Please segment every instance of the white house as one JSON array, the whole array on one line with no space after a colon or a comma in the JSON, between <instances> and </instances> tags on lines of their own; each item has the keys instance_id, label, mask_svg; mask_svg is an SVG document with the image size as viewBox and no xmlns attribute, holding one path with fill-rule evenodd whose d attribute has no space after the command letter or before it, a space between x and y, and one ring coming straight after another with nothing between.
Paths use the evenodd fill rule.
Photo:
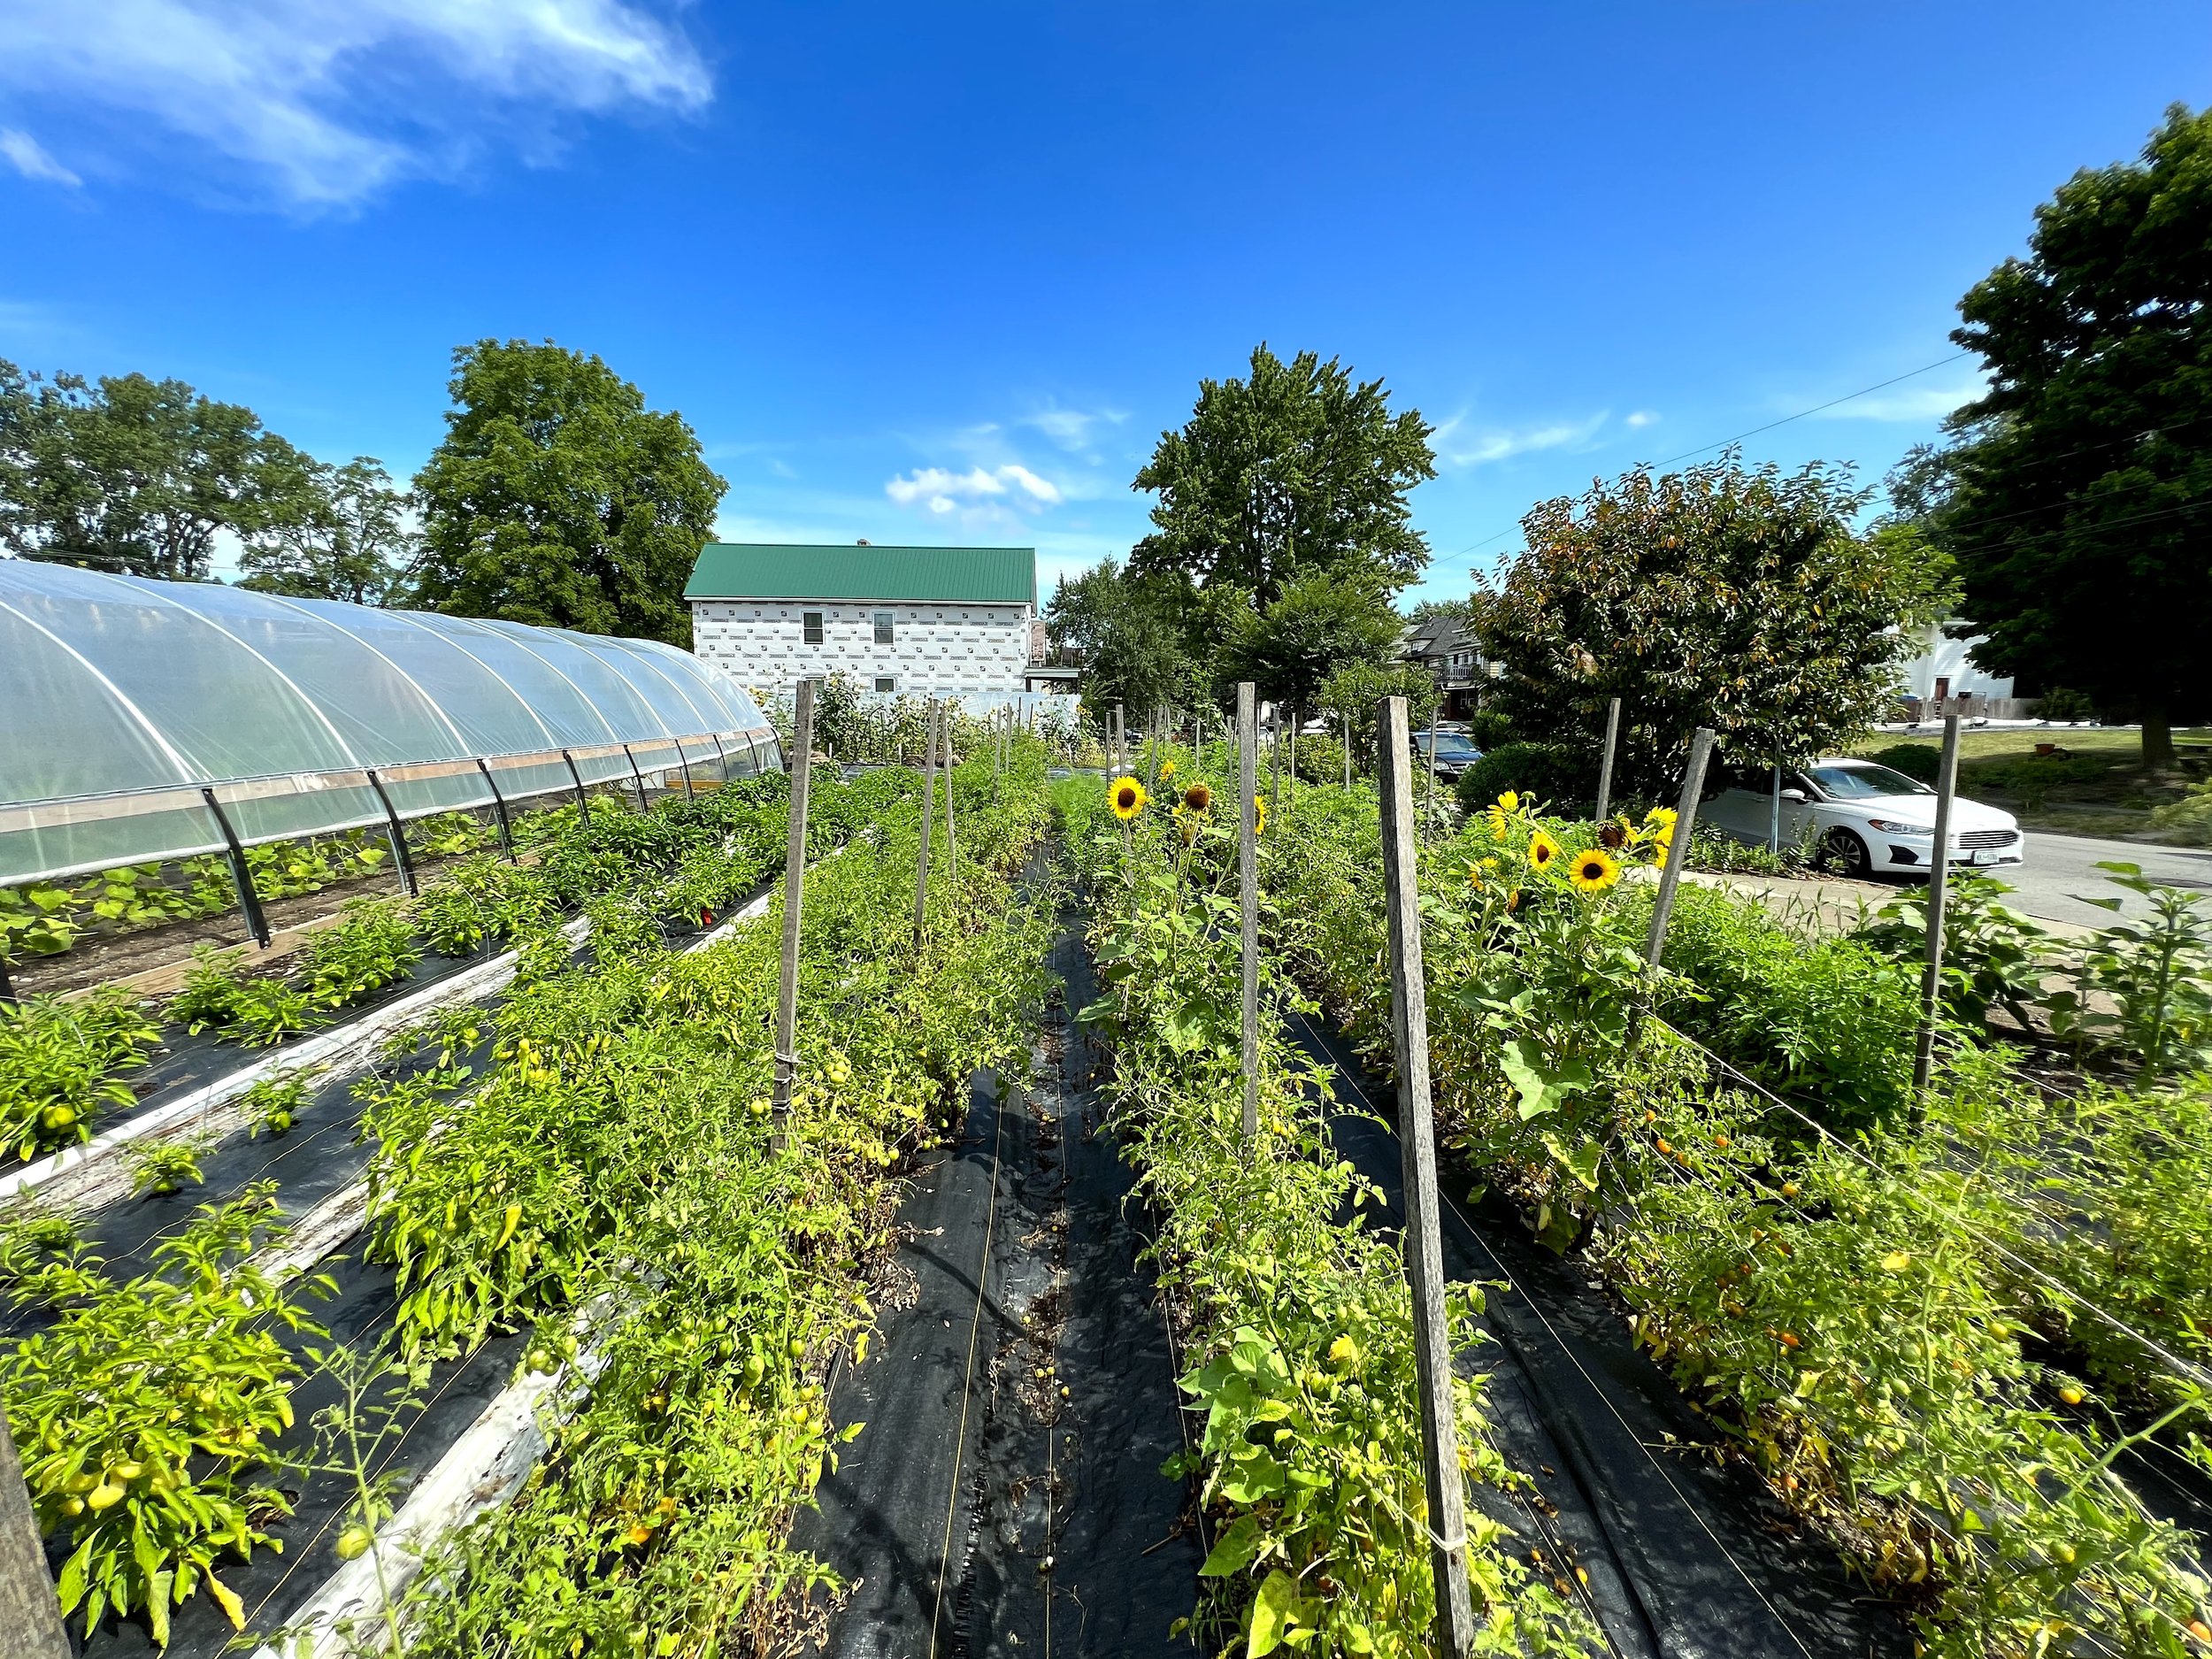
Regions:
<instances>
[{"instance_id":1,"label":"white house","mask_svg":"<svg viewBox=\"0 0 2212 1659\"><path fill-rule=\"evenodd\" d=\"M1033 549L746 544L711 542L703 547L685 594L694 618L694 654L726 671L741 685L769 695L804 679L842 672L856 679L864 691L926 695L1021 694L1027 687L1037 608Z\"/></svg>"},{"instance_id":2,"label":"white house","mask_svg":"<svg viewBox=\"0 0 2212 1659\"><path fill-rule=\"evenodd\" d=\"M1961 697L1971 697L1980 703L2013 698L2013 679L1985 673L1972 660L1972 648L1982 641L1979 637L1961 640L1947 637L1940 625L1931 625L1918 641L1919 651L1900 667L1902 695L1924 703L1947 704Z\"/></svg>"}]
</instances>

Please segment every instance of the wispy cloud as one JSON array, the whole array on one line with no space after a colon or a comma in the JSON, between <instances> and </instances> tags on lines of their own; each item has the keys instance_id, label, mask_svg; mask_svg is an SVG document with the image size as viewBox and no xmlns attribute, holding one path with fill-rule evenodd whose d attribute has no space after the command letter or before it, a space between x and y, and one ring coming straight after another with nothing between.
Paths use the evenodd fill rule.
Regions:
<instances>
[{"instance_id":1,"label":"wispy cloud","mask_svg":"<svg viewBox=\"0 0 2212 1659\"><path fill-rule=\"evenodd\" d=\"M1439 462L1446 467L1469 467L1495 463L1529 453L1586 446L1593 441L1609 418L1609 411L1601 411L1585 419L1522 427L1492 427L1467 432L1465 417L1456 415L1439 426L1432 437Z\"/></svg>"},{"instance_id":2,"label":"wispy cloud","mask_svg":"<svg viewBox=\"0 0 2212 1659\"><path fill-rule=\"evenodd\" d=\"M1661 418L1656 411L1649 410L1638 410L1629 414L1625 419L1625 423L1630 428L1640 429L1647 427L1658 422Z\"/></svg>"},{"instance_id":3,"label":"wispy cloud","mask_svg":"<svg viewBox=\"0 0 2212 1659\"><path fill-rule=\"evenodd\" d=\"M241 170L257 189L306 210L348 206L403 177L449 171L493 133L519 134L527 148L542 150L552 117L639 108L692 111L712 97L711 73L683 31L634 0L14 0L0 11L0 89L73 113L94 108L125 118L124 131L151 125ZM4 153L28 173L13 148Z\"/></svg>"},{"instance_id":4,"label":"wispy cloud","mask_svg":"<svg viewBox=\"0 0 2212 1659\"><path fill-rule=\"evenodd\" d=\"M1986 394L1986 383L1978 378L1955 385L1906 388L1883 391L1838 403L1817 413L1821 419L1857 419L1886 422L1929 423L1940 420L1962 405L1978 400Z\"/></svg>"},{"instance_id":5,"label":"wispy cloud","mask_svg":"<svg viewBox=\"0 0 2212 1659\"><path fill-rule=\"evenodd\" d=\"M24 178L75 188L82 183L78 175L53 157L31 134L14 128L0 128L0 157L4 157Z\"/></svg>"},{"instance_id":6,"label":"wispy cloud","mask_svg":"<svg viewBox=\"0 0 2212 1659\"><path fill-rule=\"evenodd\" d=\"M891 500L902 505L924 504L930 511L944 515L962 505L991 502L1056 506L1064 499L1062 490L1050 480L1018 464L1006 464L989 470L979 465L961 473L941 467L926 467L888 480L884 489Z\"/></svg>"},{"instance_id":7,"label":"wispy cloud","mask_svg":"<svg viewBox=\"0 0 2212 1659\"><path fill-rule=\"evenodd\" d=\"M1024 418L1020 424L1033 427L1062 449L1071 452L1087 450L1093 447L1094 434L1102 428L1118 426L1128 419L1128 411L1108 409L1087 411L1061 408L1054 404Z\"/></svg>"}]
</instances>

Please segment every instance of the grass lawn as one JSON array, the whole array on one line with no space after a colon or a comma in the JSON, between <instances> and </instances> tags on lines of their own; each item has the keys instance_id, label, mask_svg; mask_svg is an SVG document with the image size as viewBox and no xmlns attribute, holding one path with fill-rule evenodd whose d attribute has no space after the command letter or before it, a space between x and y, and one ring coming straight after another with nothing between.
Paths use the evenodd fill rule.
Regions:
<instances>
[{"instance_id":1,"label":"grass lawn","mask_svg":"<svg viewBox=\"0 0 2212 1659\"><path fill-rule=\"evenodd\" d=\"M2060 833L2165 840L2152 832L2151 809L2183 796L2189 783L2207 778L2204 761L2185 762L2182 770L2167 773L2147 773L2140 766L2140 731L2084 727L1962 730L1961 736L1961 793L2016 812L2026 828ZM1882 733L1860 747L1868 755L1901 742L1940 749L1940 727L1909 737ZM2212 741L2212 728L2175 729L2176 745ZM2056 745L2057 756L2039 758L2034 752L2038 742Z\"/></svg>"}]
</instances>

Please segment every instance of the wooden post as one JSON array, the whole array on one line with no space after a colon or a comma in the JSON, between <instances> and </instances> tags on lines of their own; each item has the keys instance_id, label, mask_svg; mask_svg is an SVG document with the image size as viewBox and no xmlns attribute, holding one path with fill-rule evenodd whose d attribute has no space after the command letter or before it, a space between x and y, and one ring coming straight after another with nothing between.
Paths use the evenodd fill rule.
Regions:
<instances>
[{"instance_id":1,"label":"wooden post","mask_svg":"<svg viewBox=\"0 0 2212 1659\"><path fill-rule=\"evenodd\" d=\"M1237 695L1240 852L1239 870L1241 951L1241 1051L1244 1082L1242 1131L1247 1141L1256 1139L1258 1128L1258 976L1256 836L1257 767L1257 727L1254 683L1239 682Z\"/></svg>"},{"instance_id":2,"label":"wooden post","mask_svg":"<svg viewBox=\"0 0 2212 1659\"><path fill-rule=\"evenodd\" d=\"M71 1651L17 1450L4 1409L0 1409L0 1659L68 1659Z\"/></svg>"},{"instance_id":3,"label":"wooden post","mask_svg":"<svg viewBox=\"0 0 2212 1659\"><path fill-rule=\"evenodd\" d=\"M1125 718L1123 704L1118 702L1114 705L1112 757L1112 769L1116 776L1126 775L1127 771L1125 759Z\"/></svg>"},{"instance_id":4,"label":"wooden post","mask_svg":"<svg viewBox=\"0 0 2212 1659\"><path fill-rule=\"evenodd\" d=\"M1424 829L1432 826L1436 772L1435 750L1436 747L1437 722L1440 703L1432 703L1427 734L1427 746L1425 753L1426 772L1424 802Z\"/></svg>"},{"instance_id":5,"label":"wooden post","mask_svg":"<svg viewBox=\"0 0 2212 1659\"><path fill-rule=\"evenodd\" d=\"M811 679L802 679L797 685L795 715L795 765L791 773L772 1112L773 1143L780 1148L787 1133L792 1091L798 1063L796 1048L796 1001L803 879L807 852L808 809L815 684Z\"/></svg>"},{"instance_id":6,"label":"wooden post","mask_svg":"<svg viewBox=\"0 0 2212 1659\"><path fill-rule=\"evenodd\" d=\"M1160 763L1160 737L1162 712L1156 705L1147 734L1147 762L1144 786L1146 794L1148 798L1156 789L1158 771Z\"/></svg>"},{"instance_id":7,"label":"wooden post","mask_svg":"<svg viewBox=\"0 0 2212 1659\"><path fill-rule=\"evenodd\" d=\"M1778 856L1780 843L1781 799L1783 783L1783 768L1778 753L1773 758L1771 771L1768 849L1771 855Z\"/></svg>"},{"instance_id":8,"label":"wooden post","mask_svg":"<svg viewBox=\"0 0 2212 1659\"><path fill-rule=\"evenodd\" d=\"M1660 964L1666 932L1683 868L1686 864L1715 733L1709 728L1698 728L1694 736L1669 853L1663 872L1647 941L1647 961L1654 969Z\"/></svg>"},{"instance_id":9,"label":"wooden post","mask_svg":"<svg viewBox=\"0 0 2212 1659\"><path fill-rule=\"evenodd\" d=\"M1932 1073L1934 1037L1939 1004L1944 943L1943 922L1947 890L1950 818L1955 787L1961 717L1955 713L1946 716L1938 782L1926 919L1925 962L1922 989L1923 1006L1913 1076L1916 1094L1926 1091Z\"/></svg>"},{"instance_id":10,"label":"wooden post","mask_svg":"<svg viewBox=\"0 0 2212 1659\"><path fill-rule=\"evenodd\" d=\"M956 704L948 699L941 713L941 729L942 735L944 787L946 795L945 815L948 837L947 876L949 881L956 879L956 847L955 819L953 769L955 761L953 737Z\"/></svg>"},{"instance_id":11,"label":"wooden post","mask_svg":"<svg viewBox=\"0 0 2212 1659\"><path fill-rule=\"evenodd\" d=\"M1410 1285L1439 1649L1443 1655L1465 1655L1475 1633L1467 1569L1464 1507L1453 1401L1453 1363L1445 1316L1424 979L1406 700L1394 696L1384 699L1379 712L1386 730L1379 789L1405 1217L1404 1252Z\"/></svg>"},{"instance_id":12,"label":"wooden post","mask_svg":"<svg viewBox=\"0 0 2212 1659\"><path fill-rule=\"evenodd\" d=\"M933 828L937 710L933 697L926 706L925 725L924 784L914 921L915 943L918 951L925 935L927 880Z\"/></svg>"},{"instance_id":13,"label":"wooden post","mask_svg":"<svg viewBox=\"0 0 2212 1659\"><path fill-rule=\"evenodd\" d=\"M1279 705L1270 703L1270 759L1269 810L1271 816L1278 814L1282 759L1281 721L1282 711Z\"/></svg>"},{"instance_id":14,"label":"wooden post","mask_svg":"<svg viewBox=\"0 0 2212 1659\"><path fill-rule=\"evenodd\" d=\"M1594 822L1602 823L1609 815L1622 703L1621 698L1614 697L1609 701L1605 737L1602 750L1594 817Z\"/></svg>"}]
</instances>

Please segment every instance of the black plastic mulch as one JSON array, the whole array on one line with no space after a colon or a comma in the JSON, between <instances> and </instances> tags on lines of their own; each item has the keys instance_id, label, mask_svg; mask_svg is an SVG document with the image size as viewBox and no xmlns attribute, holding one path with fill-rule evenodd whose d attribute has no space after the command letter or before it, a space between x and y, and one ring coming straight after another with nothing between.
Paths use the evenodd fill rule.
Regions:
<instances>
[{"instance_id":1,"label":"black plastic mulch","mask_svg":"<svg viewBox=\"0 0 2212 1659\"><path fill-rule=\"evenodd\" d=\"M1588 1573L1587 1601L1617 1655L1682 1659L1764 1659L1768 1655L1838 1659L1910 1655L1914 1643L1893 1604L1849 1576L1834 1551L1803 1533L1789 1513L1740 1463L1715 1461L1717 1438L1661 1370L1632 1345L1618 1310L1581 1271L1535 1241L1500 1200L1470 1209L1446 1193L1441 1236L1448 1277L1490 1284L1483 1325L1496 1340L1459 1358L1462 1373L1486 1372L1494 1437L1508 1462L1535 1479L1537 1506L1484 1495L1485 1505L1558 1574L1567 1554ZM1337 1148L1386 1194L1390 1225L1402 1225L1400 1141L1384 1123L1348 1112L1332 1125ZM1339 1094L1394 1122L1396 1096L1335 1033L1301 1016L1289 1032L1312 1056L1337 1068Z\"/></svg>"},{"instance_id":2,"label":"black plastic mulch","mask_svg":"<svg viewBox=\"0 0 2212 1659\"><path fill-rule=\"evenodd\" d=\"M899 1258L913 1276L910 1304L886 1307L869 1363L841 1371L831 1394L834 1419L867 1424L794 1528L794 1540L854 1583L849 1598L830 1610L817 1653L833 1655L1130 1655L1187 1651L1169 1627L1193 1609L1202 1549L1184 1521L1185 1489L1159 1469L1182 1445L1171 1350L1124 1204L1132 1179L1118 1157L1067 1011L1088 995L1088 965L1071 930L1056 949L1065 992L1048 1012L1029 1087L979 1079L956 1147L918 1175L899 1218L910 1235Z\"/></svg>"}]
</instances>

